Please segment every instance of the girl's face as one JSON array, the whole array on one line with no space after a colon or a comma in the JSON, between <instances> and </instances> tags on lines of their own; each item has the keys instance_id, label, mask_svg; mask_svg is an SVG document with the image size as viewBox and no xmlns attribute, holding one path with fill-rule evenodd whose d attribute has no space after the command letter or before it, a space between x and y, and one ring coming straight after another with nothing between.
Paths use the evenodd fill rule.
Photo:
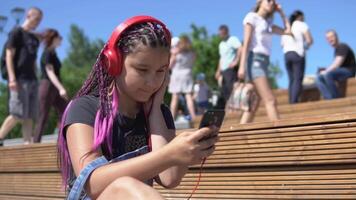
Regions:
<instances>
[{"instance_id":1,"label":"girl's face","mask_svg":"<svg viewBox=\"0 0 356 200\"><path fill-rule=\"evenodd\" d=\"M154 93L160 88L163 83L166 73L168 73L169 57L169 51L165 48L159 47L153 48L142 45L137 47L136 51L127 55L124 60L124 65L121 73L118 77L116 81L121 94L128 96L131 99L137 102L147 102Z\"/></svg>"},{"instance_id":2,"label":"girl's face","mask_svg":"<svg viewBox=\"0 0 356 200\"><path fill-rule=\"evenodd\" d=\"M60 46L61 45L62 37L59 36L59 37L54 38L53 43L53 47L56 48Z\"/></svg>"},{"instance_id":3,"label":"girl's face","mask_svg":"<svg viewBox=\"0 0 356 200\"><path fill-rule=\"evenodd\" d=\"M262 0L260 7L260 9L264 9L267 13L273 13L275 9L276 4L275 0Z\"/></svg>"}]
</instances>

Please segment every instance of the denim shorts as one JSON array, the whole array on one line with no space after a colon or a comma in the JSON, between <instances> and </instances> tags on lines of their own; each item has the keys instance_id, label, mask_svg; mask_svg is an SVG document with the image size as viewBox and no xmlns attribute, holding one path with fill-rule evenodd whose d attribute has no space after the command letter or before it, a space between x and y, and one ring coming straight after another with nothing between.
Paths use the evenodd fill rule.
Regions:
<instances>
[{"instance_id":1,"label":"denim shorts","mask_svg":"<svg viewBox=\"0 0 356 200\"><path fill-rule=\"evenodd\" d=\"M250 82L254 80L259 77L268 77L268 67L270 63L269 60L269 56L263 54L250 52L248 57L248 61L245 78L247 82Z\"/></svg>"},{"instance_id":2,"label":"denim shorts","mask_svg":"<svg viewBox=\"0 0 356 200\"><path fill-rule=\"evenodd\" d=\"M107 164L118 162L124 160L130 159L147 153L149 152L149 150L148 146L144 146L140 148L130 152L128 152L109 161L103 156L100 157L96 159L91 162L80 172L79 176L75 178L73 182L68 184L70 185L69 192L66 199L69 200L91 200L91 198L85 193L85 189L84 189L86 182L90 175L95 169ZM153 179L151 179L144 182L148 185L152 186L153 184Z\"/></svg>"}]
</instances>

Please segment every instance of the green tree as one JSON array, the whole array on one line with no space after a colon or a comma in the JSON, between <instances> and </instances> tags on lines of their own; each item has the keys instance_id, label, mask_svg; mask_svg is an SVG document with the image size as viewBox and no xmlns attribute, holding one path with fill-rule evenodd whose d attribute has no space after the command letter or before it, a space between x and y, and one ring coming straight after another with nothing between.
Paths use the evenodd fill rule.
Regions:
<instances>
[{"instance_id":1,"label":"green tree","mask_svg":"<svg viewBox=\"0 0 356 200\"><path fill-rule=\"evenodd\" d=\"M211 87L215 88L217 87L217 83L215 79L215 74L216 70L219 60L219 56L218 47L221 40L217 35L209 35L205 27L199 27L192 23L191 27L192 31L189 35L190 35L192 39L192 43L194 50L196 54L196 61L193 70L193 74L195 75L198 73L202 72L206 74L206 79L208 83Z\"/></svg>"},{"instance_id":2,"label":"green tree","mask_svg":"<svg viewBox=\"0 0 356 200\"><path fill-rule=\"evenodd\" d=\"M65 66L78 67L82 68L90 66L95 62L98 51L99 50L103 47L104 43L104 41L100 39L94 40L92 43L89 39L84 33L84 31L76 25L72 24L70 28L70 33L69 38L70 48L68 52L68 56L66 58L63 62L64 67Z\"/></svg>"}]
</instances>

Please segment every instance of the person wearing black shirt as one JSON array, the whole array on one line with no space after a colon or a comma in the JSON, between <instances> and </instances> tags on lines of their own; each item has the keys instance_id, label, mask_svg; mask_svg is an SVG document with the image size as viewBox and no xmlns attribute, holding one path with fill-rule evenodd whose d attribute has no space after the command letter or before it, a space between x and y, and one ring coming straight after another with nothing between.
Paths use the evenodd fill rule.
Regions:
<instances>
[{"instance_id":1,"label":"person wearing black shirt","mask_svg":"<svg viewBox=\"0 0 356 200\"><path fill-rule=\"evenodd\" d=\"M336 82L340 82L345 80L351 77L355 76L356 67L355 56L352 50L347 44L339 42L339 40L336 31L330 30L326 33L326 37L329 43L335 49L334 58L335 56L333 63L326 69L321 71L317 78L316 83L324 99L331 99L338 98L341 96L338 88L337 87Z\"/></svg>"},{"instance_id":2,"label":"person wearing black shirt","mask_svg":"<svg viewBox=\"0 0 356 200\"><path fill-rule=\"evenodd\" d=\"M22 130L25 144L31 143L32 138L33 121L37 115L37 102L38 104L37 89L36 64L37 52L39 45L39 38L31 31L35 30L41 21L43 16L42 11L38 8L33 7L28 10L25 20L21 27L16 27L10 32L6 47L6 67L8 75L9 101L9 114L4 121L0 129L0 146L1 146L5 137L18 122L22 122Z\"/></svg>"},{"instance_id":3,"label":"person wearing black shirt","mask_svg":"<svg viewBox=\"0 0 356 200\"><path fill-rule=\"evenodd\" d=\"M42 76L39 88L39 116L35 130L34 138L34 142L37 143L41 142L41 137L44 131L45 126L51 106L54 106L56 109L60 120L66 106L68 98L67 93L61 82L60 73L61 63L56 53L56 48L61 44L62 38L57 30L51 29L47 29L43 34L44 50L41 57L41 68Z\"/></svg>"}]
</instances>

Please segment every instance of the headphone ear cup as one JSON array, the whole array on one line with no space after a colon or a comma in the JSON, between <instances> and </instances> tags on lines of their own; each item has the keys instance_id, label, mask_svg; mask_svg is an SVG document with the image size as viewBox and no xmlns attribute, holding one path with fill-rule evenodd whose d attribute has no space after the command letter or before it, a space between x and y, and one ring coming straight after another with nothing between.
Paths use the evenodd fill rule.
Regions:
<instances>
[{"instance_id":1,"label":"headphone ear cup","mask_svg":"<svg viewBox=\"0 0 356 200\"><path fill-rule=\"evenodd\" d=\"M120 53L116 53L110 49L107 49L104 53L103 59L104 65L105 66L107 70L110 75L114 76L118 75L121 71L121 55Z\"/></svg>"}]
</instances>

